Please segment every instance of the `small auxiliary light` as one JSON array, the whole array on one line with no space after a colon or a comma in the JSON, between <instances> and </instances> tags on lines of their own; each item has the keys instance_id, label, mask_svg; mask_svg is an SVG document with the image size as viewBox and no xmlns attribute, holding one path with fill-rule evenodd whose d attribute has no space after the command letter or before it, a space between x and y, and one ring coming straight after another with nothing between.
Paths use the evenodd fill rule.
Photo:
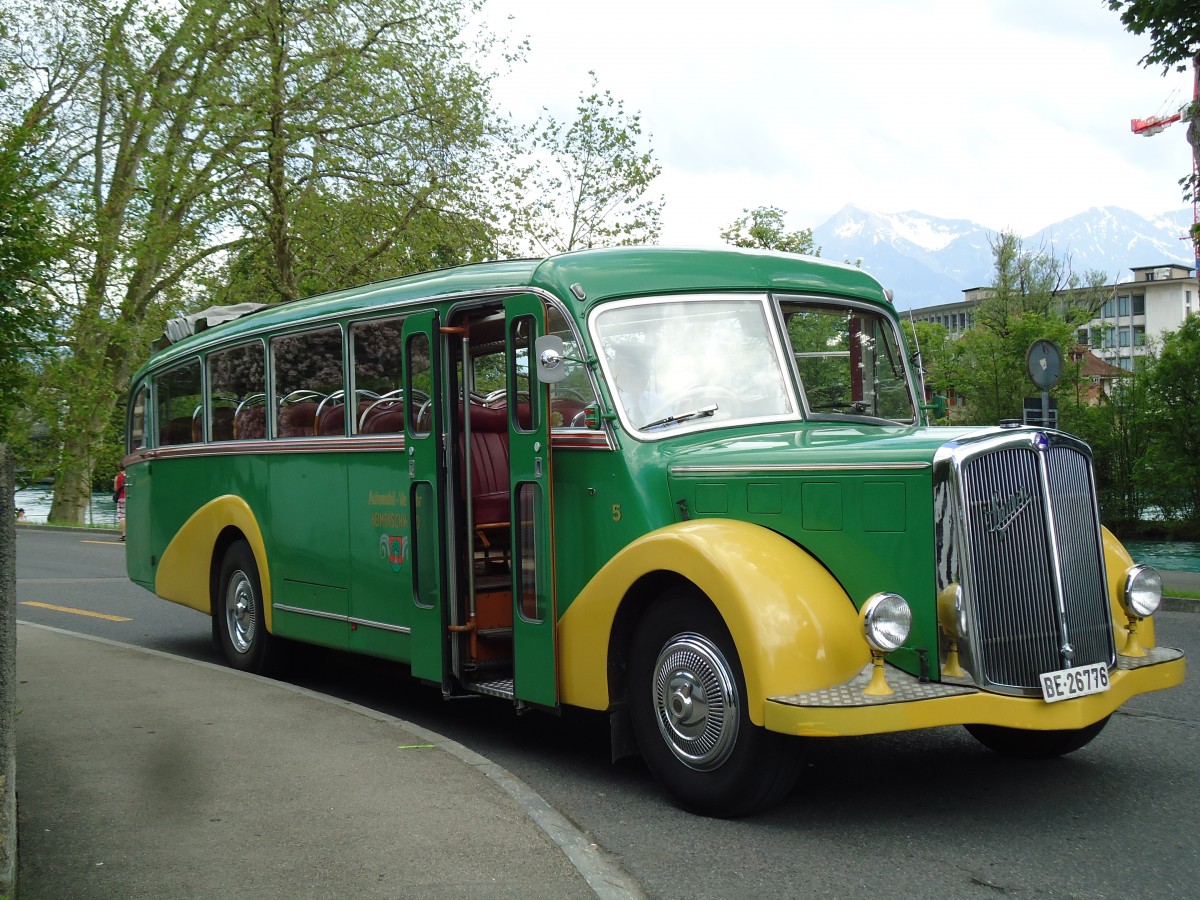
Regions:
<instances>
[{"instance_id":1,"label":"small auxiliary light","mask_svg":"<svg viewBox=\"0 0 1200 900\"><path fill-rule=\"evenodd\" d=\"M948 646L945 663L942 669L942 674L949 677L963 677L967 674L961 666L958 649L958 642L965 627L965 613L961 585L952 582L940 591L937 598L937 609L939 623L948 641Z\"/></svg>"}]
</instances>

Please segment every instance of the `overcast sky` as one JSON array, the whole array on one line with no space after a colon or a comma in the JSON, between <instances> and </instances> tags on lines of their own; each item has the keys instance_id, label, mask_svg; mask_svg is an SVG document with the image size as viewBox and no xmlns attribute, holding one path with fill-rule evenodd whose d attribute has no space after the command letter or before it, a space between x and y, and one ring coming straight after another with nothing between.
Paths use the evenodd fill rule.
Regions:
<instances>
[{"instance_id":1,"label":"overcast sky","mask_svg":"<svg viewBox=\"0 0 1200 900\"><path fill-rule=\"evenodd\" d=\"M789 230L819 225L848 203L885 214L913 210L1026 234L1095 206L1118 206L1149 216L1185 207L1176 181L1191 170L1190 150L1181 124L1150 138L1132 135L1129 120L1174 110L1191 99L1191 75L1141 67L1137 61L1149 50L1148 38L1131 36L1102 0L731 0L595 0L488 0L488 13L499 31L530 38L529 59L495 85L497 101L522 120L534 120L542 106L568 120L594 69L602 87L640 114L663 172L655 186L666 199L661 243L710 244L745 209L770 204L786 210Z\"/></svg>"}]
</instances>

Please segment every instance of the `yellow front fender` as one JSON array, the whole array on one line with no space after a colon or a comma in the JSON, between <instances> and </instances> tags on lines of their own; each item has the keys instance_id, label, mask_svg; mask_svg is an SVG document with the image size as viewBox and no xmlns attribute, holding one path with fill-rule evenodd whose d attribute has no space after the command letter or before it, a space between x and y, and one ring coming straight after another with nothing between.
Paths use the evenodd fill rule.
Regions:
<instances>
[{"instance_id":1,"label":"yellow front fender","mask_svg":"<svg viewBox=\"0 0 1200 900\"><path fill-rule=\"evenodd\" d=\"M751 721L764 725L766 697L819 689L852 678L870 659L869 650L859 631L857 611L842 587L819 562L787 539L759 526L732 520L707 519L673 524L648 534L625 547L592 578L563 615L558 624L561 694L564 703L600 710L609 707L608 661L614 616L632 586L645 574L673 572L694 584L718 609L735 643L745 677Z\"/></svg>"},{"instance_id":2,"label":"yellow front fender","mask_svg":"<svg viewBox=\"0 0 1200 900\"><path fill-rule=\"evenodd\" d=\"M256 559L263 595L264 616L267 628L271 630L272 611L270 581L264 542L255 515L243 499L232 495L223 495L205 504L192 515L172 538L163 554L156 571L155 592L159 597L211 614L210 575L214 549L221 532L228 527L237 528L245 537Z\"/></svg>"}]
</instances>

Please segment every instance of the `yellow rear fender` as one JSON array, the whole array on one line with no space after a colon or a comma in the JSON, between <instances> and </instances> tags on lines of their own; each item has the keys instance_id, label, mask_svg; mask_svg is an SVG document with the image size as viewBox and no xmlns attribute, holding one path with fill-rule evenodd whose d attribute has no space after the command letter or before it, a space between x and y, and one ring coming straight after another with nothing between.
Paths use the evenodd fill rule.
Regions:
<instances>
[{"instance_id":1,"label":"yellow rear fender","mask_svg":"<svg viewBox=\"0 0 1200 900\"><path fill-rule=\"evenodd\" d=\"M267 557L261 531L249 506L240 497L225 495L208 502L192 515L172 538L163 554L156 571L155 593L162 598L211 614L210 575L215 550L221 534L227 528L236 528L245 537L255 556L263 594L264 619L269 632L272 626L272 610L270 580L266 563Z\"/></svg>"},{"instance_id":2,"label":"yellow rear fender","mask_svg":"<svg viewBox=\"0 0 1200 900\"><path fill-rule=\"evenodd\" d=\"M869 649L860 633L857 612L844 590L822 565L802 549L774 532L745 522L711 519L672 524L637 539L613 558L588 582L558 623L561 693L564 703L602 710L610 706L609 663L614 620L641 578L666 572L690 582L711 601L722 617L735 643L745 677L751 721L762 726L766 697L819 689L851 679L870 659Z\"/></svg>"},{"instance_id":3,"label":"yellow rear fender","mask_svg":"<svg viewBox=\"0 0 1200 900\"><path fill-rule=\"evenodd\" d=\"M1128 620L1121 602L1124 591L1126 572L1135 563L1119 540L1106 528L1102 528L1103 545L1108 582L1109 597L1114 625L1114 639L1118 652L1123 647L1128 635ZM1137 629L1138 643L1145 649L1156 647L1153 617L1140 622Z\"/></svg>"}]
</instances>

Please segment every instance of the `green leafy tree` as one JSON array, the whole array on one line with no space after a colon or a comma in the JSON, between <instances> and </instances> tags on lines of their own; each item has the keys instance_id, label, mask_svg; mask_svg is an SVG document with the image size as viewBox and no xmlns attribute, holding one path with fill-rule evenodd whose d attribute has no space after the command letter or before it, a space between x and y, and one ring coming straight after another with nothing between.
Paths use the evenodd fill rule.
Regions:
<instances>
[{"instance_id":1,"label":"green leafy tree","mask_svg":"<svg viewBox=\"0 0 1200 900\"><path fill-rule=\"evenodd\" d=\"M26 143L20 134L10 131L0 137L0 441L12 441L10 430L17 411L26 405L25 396L29 389L34 358L44 351L51 322L40 285L53 253L48 213L45 202L36 192L36 179L23 151Z\"/></svg>"},{"instance_id":2,"label":"green leafy tree","mask_svg":"<svg viewBox=\"0 0 1200 900\"><path fill-rule=\"evenodd\" d=\"M1145 456L1157 432L1160 416L1154 399L1148 390L1150 373L1154 364L1153 357L1136 357L1135 368L1127 377L1115 380L1108 392L1101 393L1094 404L1079 407L1082 421L1076 430L1085 436L1093 450L1097 483L1102 516L1106 523L1124 533L1136 529L1144 510L1150 503L1141 476Z\"/></svg>"},{"instance_id":3,"label":"green leafy tree","mask_svg":"<svg viewBox=\"0 0 1200 900\"><path fill-rule=\"evenodd\" d=\"M505 189L512 195L507 205L516 252L531 252L537 255L601 246L652 243L658 240L663 199L648 193L661 170L650 146L643 147L643 130L640 113L627 113L623 103L606 90L601 93L595 73L591 71L591 90L580 96L575 120L568 123L549 116L529 129L526 145L517 150L527 158Z\"/></svg>"},{"instance_id":4,"label":"green leafy tree","mask_svg":"<svg viewBox=\"0 0 1200 900\"><path fill-rule=\"evenodd\" d=\"M743 210L744 214L721 232L721 239L727 243L737 247L774 250L816 256L820 256L821 248L814 245L812 229L805 229L789 232L785 230L785 211L775 206L761 206L751 210Z\"/></svg>"},{"instance_id":5,"label":"green leafy tree","mask_svg":"<svg viewBox=\"0 0 1200 900\"><path fill-rule=\"evenodd\" d=\"M1167 518L1179 519L1189 523L1193 530L1200 529L1200 418L1195 414L1200 402L1200 316L1191 315L1178 330L1165 335L1157 361L1148 375L1148 392L1158 412L1153 428L1154 440L1147 445L1142 482Z\"/></svg>"},{"instance_id":6,"label":"green leafy tree","mask_svg":"<svg viewBox=\"0 0 1200 900\"><path fill-rule=\"evenodd\" d=\"M1064 358L1064 373L1053 394L1059 401L1060 425L1070 428L1078 406L1087 402L1079 387L1079 364L1071 362L1069 350L1073 347L1078 325L1090 319L1105 299L1104 273L1090 273L1082 279L1071 272L1069 262L1044 251L1027 251L1015 234L1003 233L994 242L995 277L988 296L975 308L975 325L950 345L943 366L946 386L965 398L965 405L954 410L956 420L969 424L994 424L1001 420L1022 417L1023 399L1037 392L1026 374L1026 354L1030 343L1046 338L1057 345Z\"/></svg>"},{"instance_id":7,"label":"green leafy tree","mask_svg":"<svg viewBox=\"0 0 1200 900\"><path fill-rule=\"evenodd\" d=\"M256 139L238 145L237 154L245 179L235 221L244 242L213 283L229 285L221 300L289 300L337 287L496 255L494 215L484 188L497 166L495 143L506 131L490 110L489 74L465 62L492 49L493 37L466 32L474 5L466 0L383 0L297 4L266 0L243 47L239 115Z\"/></svg>"}]
</instances>

